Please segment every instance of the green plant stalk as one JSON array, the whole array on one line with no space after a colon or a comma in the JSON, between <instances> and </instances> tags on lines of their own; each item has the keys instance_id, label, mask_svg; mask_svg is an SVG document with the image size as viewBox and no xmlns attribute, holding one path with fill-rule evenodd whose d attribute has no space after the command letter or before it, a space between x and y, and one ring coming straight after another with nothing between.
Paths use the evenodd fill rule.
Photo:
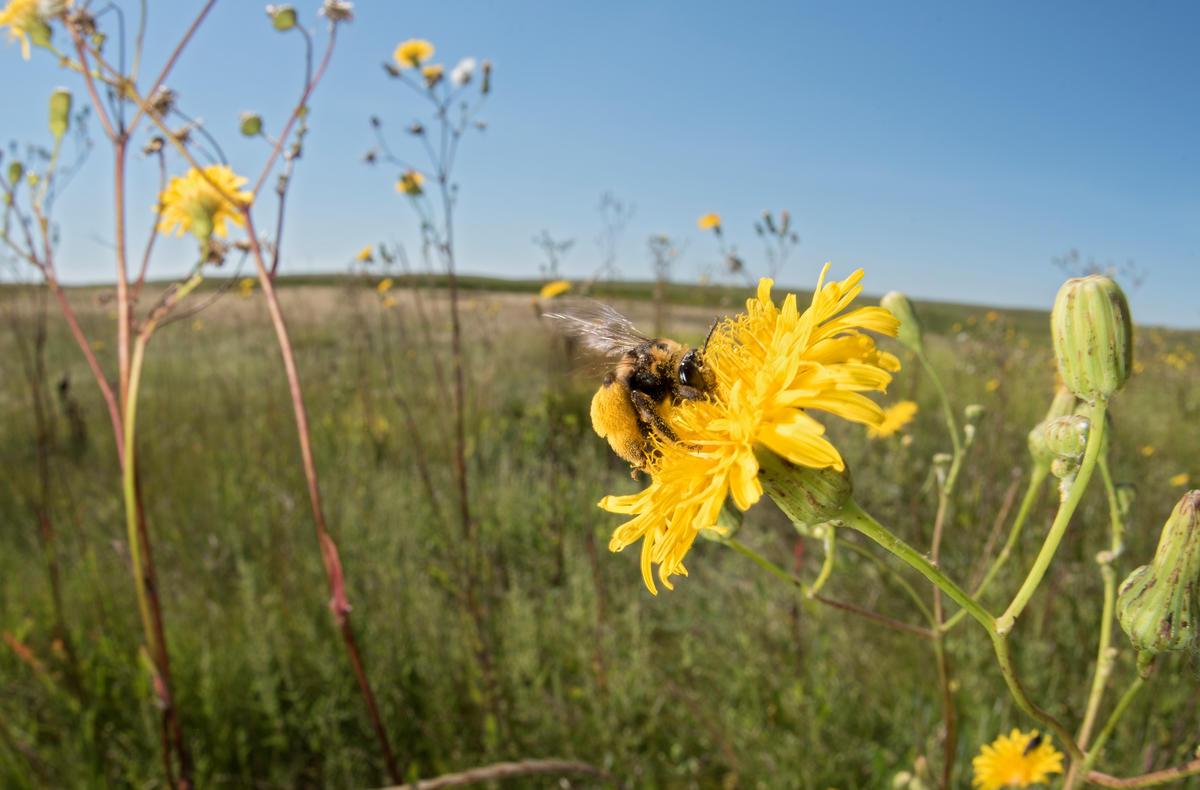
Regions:
<instances>
[{"instance_id":1,"label":"green plant stalk","mask_svg":"<svg viewBox=\"0 0 1200 790\"><path fill-rule=\"evenodd\" d=\"M1099 456L1105 430L1106 402L1101 400L1088 407L1090 426L1087 444L1081 465L1066 497L1061 503L1051 528L1036 559L1025 580L1006 610L996 621L997 632L1002 635L1009 633L1040 584L1056 552L1068 525L1086 490Z\"/></svg>"},{"instance_id":2,"label":"green plant stalk","mask_svg":"<svg viewBox=\"0 0 1200 790\"><path fill-rule=\"evenodd\" d=\"M872 562L884 572L889 575L914 603L925 619L932 625L934 621L933 614L924 601L904 576L870 551L848 540L840 539L839 544Z\"/></svg>"},{"instance_id":3,"label":"green plant stalk","mask_svg":"<svg viewBox=\"0 0 1200 790\"><path fill-rule=\"evenodd\" d=\"M1004 545L971 595L977 599L987 590L1010 557L1019 539L1029 515L1039 498L1042 487L1049 474L1049 467L1044 464L1035 464L1032 469L1028 485L1009 534ZM959 610L944 624L943 631L949 631L966 616L965 610Z\"/></svg>"},{"instance_id":4,"label":"green plant stalk","mask_svg":"<svg viewBox=\"0 0 1200 790\"><path fill-rule=\"evenodd\" d=\"M122 471L122 483L128 543L139 611L147 644L153 656L161 655L152 623L138 528L135 463L136 418L141 375L148 334L139 335L134 347L130 370L130 376L123 421L125 456Z\"/></svg>"},{"instance_id":5,"label":"green plant stalk","mask_svg":"<svg viewBox=\"0 0 1200 790\"><path fill-rule=\"evenodd\" d=\"M1145 679L1139 675L1136 676L1120 699L1098 734L1083 763L1083 773L1089 770L1099 756L1117 724L1124 715L1134 699L1145 683Z\"/></svg>"},{"instance_id":6,"label":"green plant stalk","mask_svg":"<svg viewBox=\"0 0 1200 790\"><path fill-rule=\"evenodd\" d=\"M944 418L950 433L954 455L956 459L963 453L963 443L957 422L947 393L936 370L922 350L916 354L936 390L941 404ZM947 476L948 485L955 470L952 469L952 474Z\"/></svg>"},{"instance_id":7,"label":"green plant stalk","mask_svg":"<svg viewBox=\"0 0 1200 790\"><path fill-rule=\"evenodd\" d=\"M1073 761L1083 761L1085 757L1067 728L1050 714L1038 706L1030 699L1020 682L1011 654L1006 636L992 629L990 633L996 658L1011 695L1024 712L1055 734L1064 745Z\"/></svg>"},{"instance_id":8,"label":"green plant stalk","mask_svg":"<svg viewBox=\"0 0 1200 790\"><path fill-rule=\"evenodd\" d=\"M831 525L826 525L822 539L824 550L824 557L821 568L817 576L806 591L807 597L813 597L817 595L831 576L835 562L836 550L836 529Z\"/></svg>"}]
</instances>

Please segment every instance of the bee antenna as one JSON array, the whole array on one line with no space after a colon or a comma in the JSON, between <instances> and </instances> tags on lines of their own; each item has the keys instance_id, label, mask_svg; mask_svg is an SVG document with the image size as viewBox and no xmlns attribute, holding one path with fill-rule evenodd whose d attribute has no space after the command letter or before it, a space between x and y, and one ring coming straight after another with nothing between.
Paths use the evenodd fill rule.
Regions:
<instances>
[{"instance_id":1,"label":"bee antenna","mask_svg":"<svg viewBox=\"0 0 1200 790\"><path fill-rule=\"evenodd\" d=\"M707 351L707 347L719 323L719 319L716 319L711 325L701 350L702 356Z\"/></svg>"}]
</instances>

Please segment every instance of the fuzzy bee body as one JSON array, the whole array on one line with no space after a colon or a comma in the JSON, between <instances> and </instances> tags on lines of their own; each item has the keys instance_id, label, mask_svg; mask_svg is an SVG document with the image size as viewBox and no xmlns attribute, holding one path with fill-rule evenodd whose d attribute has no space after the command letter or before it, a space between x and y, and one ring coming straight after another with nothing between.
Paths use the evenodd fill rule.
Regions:
<instances>
[{"instance_id":1,"label":"fuzzy bee body","mask_svg":"<svg viewBox=\"0 0 1200 790\"><path fill-rule=\"evenodd\" d=\"M567 312L547 315L565 321L568 331L581 338L585 346L616 360L591 401L590 414L593 428L600 437L607 439L614 452L637 470L645 468L652 432L670 441L678 440L666 419L666 411L672 403L703 398L711 388L711 375L705 370L702 352L666 338L653 339L640 334L627 319L611 307L598 303L585 303Z\"/></svg>"}]
</instances>

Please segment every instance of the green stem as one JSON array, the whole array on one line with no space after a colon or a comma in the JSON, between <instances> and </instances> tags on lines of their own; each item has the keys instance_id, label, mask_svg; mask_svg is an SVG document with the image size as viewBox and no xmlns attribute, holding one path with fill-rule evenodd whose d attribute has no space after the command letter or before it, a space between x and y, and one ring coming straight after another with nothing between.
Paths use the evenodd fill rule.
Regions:
<instances>
[{"instance_id":1,"label":"green stem","mask_svg":"<svg viewBox=\"0 0 1200 790\"><path fill-rule=\"evenodd\" d=\"M824 558L820 571L806 592L807 597L812 597L818 594L830 577L834 566L836 551L836 529L831 525L825 525L822 539L824 550Z\"/></svg>"},{"instance_id":2,"label":"green stem","mask_svg":"<svg viewBox=\"0 0 1200 790\"><path fill-rule=\"evenodd\" d=\"M1049 467L1044 464L1035 464L1032 469L1028 485L1007 540L999 553L972 594L977 600L985 592L1008 560L1016 546L1029 515L1040 496L1041 490L1049 473ZM947 621L942 630L949 631L966 615L965 610L960 610Z\"/></svg>"},{"instance_id":3,"label":"green stem","mask_svg":"<svg viewBox=\"0 0 1200 790\"><path fill-rule=\"evenodd\" d=\"M122 473L123 495L126 514L127 537L139 611L148 647L153 655L160 655L152 622L142 557L137 515L135 438L138 395L146 345L148 335L139 335L134 346L123 422L125 455Z\"/></svg>"},{"instance_id":4,"label":"green stem","mask_svg":"<svg viewBox=\"0 0 1200 790\"><path fill-rule=\"evenodd\" d=\"M924 601L908 581L898 571L891 567L883 560L867 549L847 540L839 539L839 544L872 562L884 572L889 575L913 602L928 622L934 623L933 614Z\"/></svg>"},{"instance_id":5,"label":"green stem","mask_svg":"<svg viewBox=\"0 0 1200 790\"><path fill-rule=\"evenodd\" d=\"M1072 761L1081 761L1085 759L1082 752L1065 726L1050 714L1035 704L1028 696L1018 678L1015 665L1012 659L1006 636L993 630L990 633L996 658L1011 695L1022 710L1056 735L1070 754Z\"/></svg>"},{"instance_id":6,"label":"green stem","mask_svg":"<svg viewBox=\"0 0 1200 790\"><path fill-rule=\"evenodd\" d=\"M1059 508L1053 523L1040 551L1024 582L1005 611L996 621L997 632L1003 635L1011 631L1016 621L1038 588L1055 554L1068 525L1085 492L1098 458L1104 436L1107 403L1101 399L1087 408L1090 425L1087 446L1077 474Z\"/></svg>"},{"instance_id":7,"label":"green stem","mask_svg":"<svg viewBox=\"0 0 1200 790\"><path fill-rule=\"evenodd\" d=\"M1111 554L1110 561L1117 559L1124 551L1123 535L1125 526L1123 520L1119 501L1107 458L1101 456L1098 461L1109 510L1110 518L1111 541L1110 550Z\"/></svg>"},{"instance_id":8,"label":"green stem","mask_svg":"<svg viewBox=\"0 0 1200 790\"><path fill-rule=\"evenodd\" d=\"M1124 715L1135 697L1144 685L1145 679L1138 674L1134 679L1121 698L1100 731L1084 762L1084 773L1090 768L1098 757L1117 724Z\"/></svg>"},{"instance_id":9,"label":"green stem","mask_svg":"<svg viewBox=\"0 0 1200 790\"><path fill-rule=\"evenodd\" d=\"M942 407L943 413L951 438L955 459L962 455L963 444L955 416L947 393L936 370L923 351L918 351L917 355L929 378L936 390ZM947 482L951 479L948 475Z\"/></svg>"},{"instance_id":10,"label":"green stem","mask_svg":"<svg viewBox=\"0 0 1200 790\"><path fill-rule=\"evenodd\" d=\"M869 515L852 499L844 506L838 516L846 525L859 531L916 570L969 613L990 633L994 630L995 620L983 607L948 577L924 555L899 538Z\"/></svg>"}]
</instances>

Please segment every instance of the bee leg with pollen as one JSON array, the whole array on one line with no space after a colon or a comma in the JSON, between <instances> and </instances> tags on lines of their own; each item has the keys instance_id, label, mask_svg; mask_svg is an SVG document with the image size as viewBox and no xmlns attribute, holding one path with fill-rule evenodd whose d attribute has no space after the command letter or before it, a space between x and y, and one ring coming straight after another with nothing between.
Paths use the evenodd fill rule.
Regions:
<instances>
[{"instance_id":1,"label":"bee leg with pollen","mask_svg":"<svg viewBox=\"0 0 1200 790\"><path fill-rule=\"evenodd\" d=\"M631 394L631 400L641 421L648 426L670 441L678 442L677 436L658 411L658 404L646 393L634 390Z\"/></svg>"}]
</instances>

